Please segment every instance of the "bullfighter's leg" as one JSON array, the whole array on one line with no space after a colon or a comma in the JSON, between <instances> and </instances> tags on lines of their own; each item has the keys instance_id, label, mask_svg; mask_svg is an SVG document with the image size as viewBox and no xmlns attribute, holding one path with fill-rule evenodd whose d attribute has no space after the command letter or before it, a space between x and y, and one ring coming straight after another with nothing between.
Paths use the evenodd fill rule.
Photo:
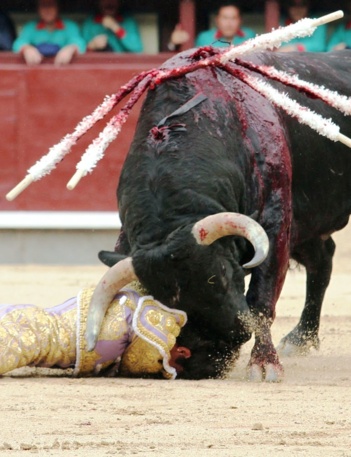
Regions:
<instances>
[{"instance_id":1,"label":"bullfighter's leg","mask_svg":"<svg viewBox=\"0 0 351 457\"><path fill-rule=\"evenodd\" d=\"M281 230L278 236L269 236L270 240L270 255L263 264L253 270L249 288L247 295L247 301L253 316L255 332L255 341L248 367L248 378L252 381L257 381L280 382L283 376L283 368L281 364L277 353L272 341L271 333L270 329L275 317L275 306L280 294L284 281L288 267L289 259L289 235L288 231Z\"/></svg>"},{"instance_id":2,"label":"bullfighter's leg","mask_svg":"<svg viewBox=\"0 0 351 457\"><path fill-rule=\"evenodd\" d=\"M34 305L14 305L6 304L0 305L0 375L14 369L26 366L60 367L66 368L74 365L76 354L76 323L77 306L76 299L73 298L56 307L44 309Z\"/></svg>"},{"instance_id":3,"label":"bullfighter's leg","mask_svg":"<svg viewBox=\"0 0 351 457\"><path fill-rule=\"evenodd\" d=\"M289 356L307 354L311 347L319 349L319 339L318 334L320 322L320 317L323 299L330 280L332 269L332 260L335 249L335 244L331 237L325 240L319 238L304 244L297 251L293 253L292 257L300 263L305 266L307 274L306 293L306 298L304 308L298 324L289 334L282 339L277 349L280 355Z\"/></svg>"}]
</instances>

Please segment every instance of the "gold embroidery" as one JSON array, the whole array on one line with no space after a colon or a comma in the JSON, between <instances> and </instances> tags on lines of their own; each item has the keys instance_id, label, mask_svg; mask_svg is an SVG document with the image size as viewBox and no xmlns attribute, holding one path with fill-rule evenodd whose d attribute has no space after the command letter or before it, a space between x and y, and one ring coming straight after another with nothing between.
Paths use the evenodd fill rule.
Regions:
<instances>
[{"instance_id":1,"label":"gold embroidery","mask_svg":"<svg viewBox=\"0 0 351 457\"><path fill-rule=\"evenodd\" d=\"M108 367L116 362L116 357L103 363L97 364L102 355L95 349L90 352L86 352L86 341L85 336L87 319L89 306L94 288L85 289L78 295L78 305L79 313L77 325L78 336L77 355L76 366L73 374L81 376L95 374ZM117 341L127 335L129 331L129 326L127 322L127 308L133 311L135 308L135 303L129 298L131 295L125 292L126 301L121 305L119 299L113 300L108 309L105 315L99 336L97 341Z\"/></svg>"},{"instance_id":2,"label":"gold embroidery","mask_svg":"<svg viewBox=\"0 0 351 457\"><path fill-rule=\"evenodd\" d=\"M170 351L173 347L180 332L180 328L185 324L186 320L184 315L175 310L167 310L156 301L149 298L145 298L137 311L136 328L133 328L138 334L130 345L123 354L120 366L120 373L124 376L139 376L147 373L154 374L162 372L164 377L169 378L174 377L171 372L164 370L164 359L169 369L168 362L170 358ZM145 320L147 325L143 325L143 317ZM178 325L175 315L177 316L179 323Z\"/></svg>"},{"instance_id":3,"label":"gold embroidery","mask_svg":"<svg viewBox=\"0 0 351 457\"><path fill-rule=\"evenodd\" d=\"M0 349L1 355L0 370L0 374L28 365L51 367L57 364L61 366L70 366L74 364L76 354L75 333L76 310L72 309L60 315L50 314L45 309L41 309L35 306L28 306L24 307L15 307L1 318L0 337Z\"/></svg>"},{"instance_id":4,"label":"gold embroidery","mask_svg":"<svg viewBox=\"0 0 351 457\"><path fill-rule=\"evenodd\" d=\"M172 378L172 374L165 371L163 367L163 357L168 361L170 357L170 351L174 345L180 332L180 327L184 325L186 318L175 311L163 309L154 299L144 299L136 321L136 329L139 335L134 335L133 339L122 355L119 367L119 373L123 376L141 376L145 374L156 374L162 372L166 378ZM126 301L121 305L119 300L113 300L105 316L98 340L117 340L117 336L121 336L128 331L126 320L126 306L134 312L136 308L135 296L127 290L123 290ZM96 364L100 357L97 351L86 352L85 339L86 320L93 289L83 291L80 295L79 306L79 327L77 363L75 373L81 375L90 374L97 371ZM125 287L139 292L146 293L138 282L134 282ZM98 367L98 369L104 368L116 362L112 360ZM141 315L146 320L146 326L141 321ZM175 317L172 313L176 314L179 321L179 326Z\"/></svg>"},{"instance_id":5,"label":"gold embroidery","mask_svg":"<svg viewBox=\"0 0 351 457\"><path fill-rule=\"evenodd\" d=\"M119 371L121 376L127 377L130 376L141 376L147 374L157 374L163 371L162 358L158 349L154 347L141 338L136 336L135 336L131 344L127 348L122 357Z\"/></svg>"},{"instance_id":6,"label":"gold embroidery","mask_svg":"<svg viewBox=\"0 0 351 457\"><path fill-rule=\"evenodd\" d=\"M125 289L131 289L138 293L141 296L145 296L149 294L147 290L143 287L139 281L135 280L136 281L133 281L126 286Z\"/></svg>"}]
</instances>

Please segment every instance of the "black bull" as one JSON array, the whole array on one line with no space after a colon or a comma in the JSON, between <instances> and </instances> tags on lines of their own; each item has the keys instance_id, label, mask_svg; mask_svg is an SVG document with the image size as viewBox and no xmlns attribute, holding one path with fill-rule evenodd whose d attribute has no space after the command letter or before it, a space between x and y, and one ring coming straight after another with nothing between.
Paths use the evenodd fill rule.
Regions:
<instances>
[{"instance_id":1,"label":"black bull","mask_svg":"<svg viewBox=\"0 0 351 457\"><path fill-rule=\"evenodd\" d=\"M305 306L299 323L283 340L282 345L303 348L317 346L320 311L325 291L329 283L335 246L330 234L346 226L351 210L351 151L343 144L326 139L275 107L267 100L238 79L218 68L207 67L163 83L149 91L141 113L133 142L122 171L117 193L122 224L122 230L114 255L103 251L99 257L110 266L125 256L131 257L135 273L143 285L158 299L167 305L185 310L190 320L179 338L182 344L191 347L194 356L184 362L184 376L196 378L220 375L230 358L249 337L251 328L255 330L255 342L249 365L251 379L279 380L282 369L271 339L270 328L275 316L275 307L283 285L290 257L305 265L307 272L307 288ZM321 54L264 52L245 56L245 60L258 64L270 65L346 95L351 96L351 51ZM253 247L243 237L227 236L208 246L198 245L191 231L195 223L207 216L222 212L233 212L250 216L263 227L269 238L269 254L264 262L251 270L251 279L245 296L244 276L248 272L241 266L253 256ZM277 82L272 83L275 87L289 94L292 98L338 124L342 133L351 136L350 120L326 104ZM153 128L199 92L208 98L183 114L167 119L162 127ZM178 55L165 63L164 68L173 68L191 62L191 52ZM232 68L247 71L233 64Z\"/></svg>"}]
</instances>

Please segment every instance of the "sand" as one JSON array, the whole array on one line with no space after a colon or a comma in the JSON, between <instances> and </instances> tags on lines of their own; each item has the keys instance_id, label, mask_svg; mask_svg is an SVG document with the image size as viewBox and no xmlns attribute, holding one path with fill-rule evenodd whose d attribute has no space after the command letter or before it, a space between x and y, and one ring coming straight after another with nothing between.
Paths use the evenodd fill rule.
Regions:
<instances>
[{"instance_id":1,"label":"sand","mask_svg":"<svg viewBox=\"0 0 351 457\"><path fill-rule=\"evenodd\" d=\"M306 456L351 457L351 269L349 261L351 257L351 226L335 236L338 246L333 276L324 304L320 335L321 347L318 352L314 350L306 357L284 358L285 378L280 384L250 383L245 380L245 369L253 341L246 344L236 367L226 380L186 381L163 381L109 378L72 379L68 374L57 370L22 369L0 378L0 455L13 457L30 455L82 457L115 455L224 457L261 456ZM105 270L104 266L79 267L75 266L9 266L1 265L1 302L34 303L44 306L54 305L78 292L80 287L95 284ZM304 271L296 268L289 273L277 310L277 318L273 327L273 337L276 344L296 323L302 308L304 297Z\"/></svg>"}]
</instances>

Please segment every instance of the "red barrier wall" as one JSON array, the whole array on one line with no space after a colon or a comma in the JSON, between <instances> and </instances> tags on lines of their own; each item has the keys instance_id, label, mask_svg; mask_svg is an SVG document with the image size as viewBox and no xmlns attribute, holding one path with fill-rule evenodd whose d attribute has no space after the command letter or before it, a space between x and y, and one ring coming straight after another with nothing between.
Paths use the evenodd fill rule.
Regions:
<instances>
[{"instance_id":1,"label":"red barrier wall","mask_svg":"<svg viewBox=\"0 0 351 457\"><path fill-rule=\"evenodd\" d=\"M26 175L26 171L33 164L66 134L72 131L76 125L85 115L90 114L106 95L114 93L133 76L144 70L160 66L170 55L162 54L153 56L139 55L89 54L77 57L74 63L66 67L56 68L49 62L34 68L27 67L18 55L0 53L0 210L116 210L115 191L122 165L132 139L141 104L138 102L116 141L110 145L105 156L91 175L85 176L73 192L66 189L66 184L75 171L75 166L87 146L99 133L106 121L102 121L84 137L79 142L50 175L34 183L12 202L6 202L5 194Z\"/></svg>"}]
</instances>

